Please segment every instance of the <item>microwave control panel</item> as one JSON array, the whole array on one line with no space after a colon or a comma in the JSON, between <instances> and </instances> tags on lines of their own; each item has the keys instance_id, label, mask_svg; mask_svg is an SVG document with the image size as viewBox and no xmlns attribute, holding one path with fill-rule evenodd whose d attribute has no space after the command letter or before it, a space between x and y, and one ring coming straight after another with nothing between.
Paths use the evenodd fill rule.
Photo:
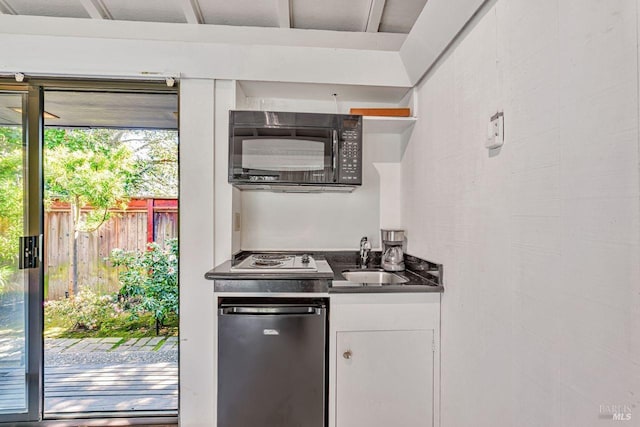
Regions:
<instances>
[{"instance_id":1,"label":"microwave control panel","mask_svg":"<svg viewBox=\"0 0 640 427\"><path fill-rule=\"evenodd\" d=\"M362 183L362 151L361 153L362 142L360 130L356 129L342 129L340 136L341 141L339 153L339 182L346 184L356 184L358 185Z\"/></svg>"}]
</instances>

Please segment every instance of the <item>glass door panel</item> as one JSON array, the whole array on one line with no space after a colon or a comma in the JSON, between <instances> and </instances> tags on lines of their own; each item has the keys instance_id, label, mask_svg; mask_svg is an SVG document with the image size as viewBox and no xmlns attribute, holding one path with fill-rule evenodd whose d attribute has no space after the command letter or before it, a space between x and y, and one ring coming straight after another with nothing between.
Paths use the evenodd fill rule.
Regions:
<instances>
[{"instance_id":1,"label":"glass door panel","mask_svg":"<svg viewBox=\"0 0 640 427\"><path fill-rule=\"evenodd\" d=\"M29 409L28 388L29 361L27 340L28 286L28 270L19 270L19 238L27 234L25 228L26 205L25 200L26 145L24 129L27 97L25 93L0 92L0 420L9 419L11 414L27 414Z\"/></svg>"},{"instance_id":2,"label":"glass door panel","mask_svg":"<svg viewBox=\"0 0 640 427\"><path fill-rule=\"evenodd\" d=\"M44 254L45 260L43 406L43 419L105 417L175 416L178 408L178 257L177 231L178 209L178 99L176 94L115 91L81 91L56 88L44 90L43 172L44 192Z\"/></svg>"}]
</instances>

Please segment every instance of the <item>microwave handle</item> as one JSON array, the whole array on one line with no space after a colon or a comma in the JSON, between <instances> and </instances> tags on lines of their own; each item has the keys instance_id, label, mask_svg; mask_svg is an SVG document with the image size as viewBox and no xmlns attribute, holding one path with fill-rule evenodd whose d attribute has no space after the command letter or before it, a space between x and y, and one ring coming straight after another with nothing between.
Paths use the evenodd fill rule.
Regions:
<instances>
[{"instance_id":1,"label":"microwave handle","mask_svg":"<svg viewBox=\"0 0 640 427\"><path fill-rule=\"evenodd\" d=\"M334 182L337 182L338 178L337 164L338 150L338 132L334 128L333 133L333 148L332 152L333 156L333 177Z\"/></svg>"}]
</instances>

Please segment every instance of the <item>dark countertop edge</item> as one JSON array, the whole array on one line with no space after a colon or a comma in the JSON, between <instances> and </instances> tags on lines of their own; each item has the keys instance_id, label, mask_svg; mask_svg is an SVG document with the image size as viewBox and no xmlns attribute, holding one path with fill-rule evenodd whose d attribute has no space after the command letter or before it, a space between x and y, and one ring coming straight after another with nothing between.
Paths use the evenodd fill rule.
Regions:
<instances>
[{"instance_id":1,"label":"dark countertop edge","mask_svg":"<svg viewBox=\"0 0 640 427\"><path fill-rule=\"evenodd\" d=\"M271 280L257 279L237 279L214 279L214 291L224 293L258 293L267 295L273 293L294 293L298 294L313 293L329 293L329 279L284 279L280 278Z\"/></svg>"}]
</instances>

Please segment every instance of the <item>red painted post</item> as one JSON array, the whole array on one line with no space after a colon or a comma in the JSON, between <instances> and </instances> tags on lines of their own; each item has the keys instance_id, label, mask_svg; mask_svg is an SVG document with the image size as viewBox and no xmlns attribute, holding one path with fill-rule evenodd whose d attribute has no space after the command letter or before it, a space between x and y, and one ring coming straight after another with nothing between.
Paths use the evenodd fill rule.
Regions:
<instances>
[{"instance_id":1,"label":"red painted post","mask_svg":"<svg viewBox=\"0 0 640 427\"><path fill-rule=\"evenodd\" d=\"M147 243L152 243L154 240L154 198L148 198L147 201Z\"/></svg>"}]
</instances>

